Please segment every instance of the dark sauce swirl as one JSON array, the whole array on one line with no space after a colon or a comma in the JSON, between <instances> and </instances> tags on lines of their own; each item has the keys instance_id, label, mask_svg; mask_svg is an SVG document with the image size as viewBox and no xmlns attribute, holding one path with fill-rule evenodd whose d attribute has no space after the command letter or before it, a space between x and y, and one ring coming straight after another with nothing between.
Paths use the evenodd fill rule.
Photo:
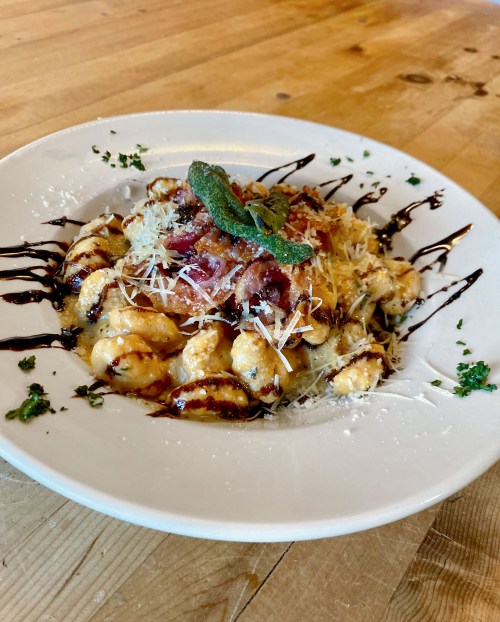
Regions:
<instances>
[{"instance_id":1,"label":"dark sauce swirl","mask_svg":"<svg viewBox=\"0 0 500 622\"><path fill-rule=\"evenodd\" d=\"M466 284L453 294L442 304L423 320L409 327L406 334L399 340L405 342L412 333L423 326L429 320L440 311L460 298L462 294L472 286L479 278L484 273L481 267L469 275L461 279L455 281L428 296L427 300L439 293L448 291L452 287L462 282Z\"/></svg>"},{"instance_id":2,"label":"dark sauce swirl","mask_svg":"<svg viewBox=\"0 0 500 622\"><path fill-rule=\"evenodd\" d=\"M305 157L285 164L271 169L266 172L257 179L258 182L262 182L266 178L273 173L289 167L294 167L277 181L278 184L284 183L285 180L291 175L297 171L306 167L317 156L313 153Z\"/></svg>"},{"instance_id":3,"label":"dark sauce swirl","mask_svg":"<svg viewBox=\"0 0 500 622\"><path fill-rule=\"evenodd\" d=\"M51 347L60 347L67 350L73 349L77 343L77 336L83 330L80 328L72 327L70 328L63 328L60 333L45 333L28 336L19 336L0 340L0 350L22 351L31 349L35 349ZM53 346L57 341L61 346Z\"/></svg>"},{"instance_id":4,"label":"dark sauce swirl","mask_svg":"<svg viewBox=\"0 0 500 622\"><path fill-rule=\"evenodd\" d=\"M439 263L439 270L441 271L444 267L446 263L448 255L455 246L470 232L473 227L473 224L469 224L464 227L440 240L432 244L423 247L416 252L408 261L413 265L419 258L439 250L443 251L437 258L420 269L420 273L431 269L434 264Z\"/></svg>"},{"instance_id":5,"label":"dark sauce swirl","mask_svg":"<svg viewBox=\"0 0 500 622\"><path fill-rule=\"evenodd\" d=\"M392 215L388 223L382 227L376 229L375 233L382 248L389 250L392 246L392 239L395 234L400 232L412 222L412 212L417 208L428 203L431 210L435 210L442 206L442 191L436 191L434 194L422 200L414 202Z\"/></svg>"}]
</instances>

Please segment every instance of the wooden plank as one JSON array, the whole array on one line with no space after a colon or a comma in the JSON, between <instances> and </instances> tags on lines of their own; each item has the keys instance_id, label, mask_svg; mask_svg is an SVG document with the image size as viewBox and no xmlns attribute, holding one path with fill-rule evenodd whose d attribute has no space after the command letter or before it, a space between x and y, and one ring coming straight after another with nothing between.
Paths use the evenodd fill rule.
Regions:
<instances>
[{"instance_id":1,"label":"wooden plank","mask_svg":"<svg viewBox=\"0 0 500 622\"><path fill-rule=\"evenodd\" d=\"M405 520L373 530L347 536L309 542L295 543L256 595L237 618L239 622L250 622L256 620L274 620L322 622L326 620L333 622L371 622L378 619L385 609L395 588L433 521L437 508L431 508Z\"/></svg>"},{"instance_id":2,"label":"wooden plank","mask_svg":"<svg viewBox=\"0 0 500 622\"><path fill-rule=\"evenodd\" d=\"M308 21L294 6L288 8L277 5L255 13L250 21L246 15L233 16L204 25L191 33L194 40L199 42L197 46L192 48L190 54L186 54L186 35L182 32L164 40L140 42L134 47L132 52L130 48L105 55L98 59L99 71L95 71L96 61L92 60L49 72L41 77L34 75L14 84L7 85L2 89L4 105L0 104L0 132L10 132L43 119L59 115L69 110L106 99L112 95L118 96L132 84L136 87L164 76L167 68L170 74L249 45L275 37L279 34L289 36ZM324 6L323 0L316 0L327 14L335 13L334 9Z\"/></svg>"},{"instance_id":3,"label":"wooden plank","mask_svg":"<svg viewBox=\"0 0 500 622\"><path fill-rule=\"evenodd\" d=\"M0 3L0 20L4 20L15 17L30 15L43 11L52 10L60 8L70 4L75 4L78 2L87 2L88 0L10 0L5 0Z\"/></svg>"},{"instance_id":4,"label":"wooden plank","mask_svg":"<svg viewBox=\"0 0 500 622\"><path fill-rule=\"evenodd\" d=\"M484 476L443 503L434 523L396 590L381 622L395 622L419 620L452 620L456 622L497 622L500 618L500 462Z\"/></svg>"},{"instance_id":5,"label":"wooden plank","mask_svg":"<svg viewBox=\"0 0 500 622\"><path fill-rule=\"evenodd\" d=\"M53 74L55 70L61 69L90 60L106 57L100 62L114 62L108 58L113 53L128 50L131 57L135 54L129 50L143 43L157 42L162 46L167 46L166 39L182 30L185 41L190 31L217 20L223 19L226 15L226 0L212 0L209 14L202 9L203 3L187 3L180 0L165 2L161 0L148 3L147 9L135 6L134 12L121 11L112 17L113 30L110 34L109 19L102 19L92 25L60 32L41 41L37 40L27 41L21 46L10 46L2 51L2 61L9 70L3 81L3 86L23 81L32 76L33 57L35 54L38 60L37 82L46 74ZM233 12L240 14L260 10L266 7L266 0L257 0L250 5L243 0L233 0Z\"/></svg>"},{"instance_id":6,"label":"wooden plank","mask_svg":"<svg viewBox=\"0 0 500 622\"><path fill-rule=\"evenodd\" d=\"M228 22L237 31L240 43L234 50L230 47L212 59L206 60L217 47L221 32L196 31L196 38L204 43L205 56L185 60L185 37L171 37L168 49L155 42L139 46L136 53L151 63L139 81L131 74L132 66L127 61L128 53L122 51L105 58L103 78L96 82L92 77L92 63L83 63L75 80L70 69L62 73L56 71L43 79L47 83L40 86L36 77L10 89L9 97L5 99L7 107L0 111L0 124L7 133L20 127L43 123L44 111L51 110L52 118L47 131L102 114L162 108L200 107L199 101L203 101L202 107L261 109L263 104L273 112L273 98L253 100L251 87L287 74L296 86L296 91L308 94L294 97L288 104L286 114L308 117L308 109L315 110L313 117L345 127L343 114L360 115L357 105L331 107L332 91L338 95L337 103L348 102L345 94L350 88L344 77L348 65L358 66L366 61L356 53L349 53L350 63L346 63L345 44L353 45L365 27L364 22L359 22L352 39L341 40L323 35L342 30L346 19L357 22L362 19L361 7L354 7L345 15L324 16L320 24L309 24L299 14L288 28L297 27L293 34L299 59L289 53L290 31L278 32L274 26L284 17L280 11L258 17L264 28L263 35L257 41L251 38L244 40L245 19ZM246 80L219 81L220 74L235 76L234 66L245 72ZM343 63L330 63L326 70L324 60L336 51L343 54ZM27 90L34 93L31 104L20 107L17 102ZM58 86L59 96L55 103L52 82L66 86ZM165 76L164 66L167 56L169 60L169 73ZM368 75L375 69L369 65L362 71ZM239 90L241 99L230 99ZM24 141L21 135L15 142L19 146ZM71 108L69 114L60 113L63 108ZM351 80L358 81L360 76L355 73ZM325 77L321 82L316 79L320 73ZM102 98L94 103L96 93ZM155 72L160 72L161 78L155 78ZM379 63L383 67L386 61L382 58ZM159 103L158 92L164 93ZM4 140L14 137L6 133ZM44 132L35 130L35 136ZM372 119L371 113L364 118ZM319 89L318 98L314 89Z\"/></svg>"},{"instance_id":7,"label":"wooden plank","mask_svg":"<svg viewBox=\"0 0 500 622\"><path fill-rule=\"evenodd\" d=\"M52 515L68 501L59 494L50 491L16 469L4 460L0 458L0 561L8 555L14 547L18 546L31 536L41 525L50 520Z\"/></svg>"},{"instance_id":8,"label":"wooden plank","mask_svg":"<svg viewBox=\"0 0 500 622\"><path fill-rule=\"evenodd\" d=\"M57 511L27 538L4 557L0 569L0 617L3 622L39 622L43 620L62 620L66 621L87 620L117 588L149 555L168 536L163 533L134 526L68 502Z\"/></svg>"},{"instance_id":9,"label":"wooden plank","mask_svg":"<svg viewBox=\"0 0 500 622\"><path fill-rule=\"evenodd\" d=\"M210 541L171 535L147 559L92 618L90 622L136 622L140 619L150 622L163 622L167 620L182 619L192 622L211 620L235 620L238 613L289 549L290 544L253 544ZM268 620L267 616L257 619Z\"/></svg>"}]
</instances>

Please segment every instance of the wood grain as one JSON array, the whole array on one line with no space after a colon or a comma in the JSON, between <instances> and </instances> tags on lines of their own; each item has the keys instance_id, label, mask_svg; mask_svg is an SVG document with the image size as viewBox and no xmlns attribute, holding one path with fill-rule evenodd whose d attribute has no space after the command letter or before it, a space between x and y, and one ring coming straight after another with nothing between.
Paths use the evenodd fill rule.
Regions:
<instances>
[{"instance_id":1,"label":"wood grain","mask_svg":"<svg viewBox=\"0 0 500 622\"><path fill-rule=\"evenodd\" d=\"M321 122L366 135L404 150L450 176L500 216L500 6L485 0L339 0L232 0L9 0L0 0L0 156L53 131L98 117L146 110L212 108L266 112ZM37 484L0 459L0 619L4 622L206 621L382 621L497 622L500 618L500 464L444 503L403 521L358 534L314 542L271 544L243 544L192 539L133 526L82 507Z\"/></svg>"},{"instance_id":2,"label":"wood grain","mask_svg":"<svg viewBox=\"0 0 500 622\"><path fill-rule=\"evenodd\" d=\"M419 619L426 620L450 619L459 622L500 619L500 562L498 553L500 549L500 505L497 497L489 497L489 492L500 485L500 464L496 464L487 474L464 490L445 501L435 521L422 543L413 561L408 568L391 601L383 618L383 622L394 622L415 619L415 611L419 612Z\"/></svg>"}]
</instances>

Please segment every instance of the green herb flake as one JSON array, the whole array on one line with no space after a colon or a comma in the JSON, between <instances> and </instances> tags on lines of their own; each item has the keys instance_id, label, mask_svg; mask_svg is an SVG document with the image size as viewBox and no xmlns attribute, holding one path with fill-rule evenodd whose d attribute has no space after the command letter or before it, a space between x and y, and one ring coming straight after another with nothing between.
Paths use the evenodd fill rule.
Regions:
<instances>
[{"instance_id":1,"label":"green herb flake","mask_svg":"<svg viewBox=\"0 0 500 622\"><path fill-rule=\"evenodd\" d=\"M55 413L55 411L52 407L49 400L45 399L46 394L42 385L33 382L28 388L28 398L24 400L18 408L8 411L5 416L7 420L11 420L16 418L25 423L34 417L44 414L48 412Z\"/></svg>"},{"instance_id":2,"label":"green herb flake","mask_svg":"<svg viewBox=\"0 0 500 622\"><path fill-rule=\"evenodd\" d=\"M100 407L104 404L104 399L102 395L93 392L89 392L88 395L88 400L91 407Z\"/></svg>"},{"instance_id":3,"label":"green herb flake","mask_svg":"<svg viewBox=\"0 0 500 622\"><path fill-rule=\"evenodd\" d=\"M371 155L369 151L368 150L364 150L363 153L363 157L366 158L370 156Z\"/></svg>"},{"instance_id":4,"label":"green herb flake","mask_svg":"<svg viewBox=\"0 0 500 622\"><path fill-rule=\"evenodd\" d=\"M459 397L465 397L474 391L481 390L491 392L497 389L497 385L493 384L485 384L491 368L483 362L485 361L479 361L474 364L459 363L457 366L459 385L454 387L454 393Z\"/></svg>"},{"instance_id":5,"label":"green herb flake","mask_svg":"<svg viewBox=\"0 0 500 622\"><path fill-rule=\"evenodd\" d=\"M463 319L460 319L457 324L456 327L456 328L460 330L462 327L463 323Z\"/></svg>"},{"instance_id":6,"label":"green herb flake","mask_svg":"<svg viewBox=\"0 0 500 622\"><path fill-rule=\"evenodd\" d=\"M94 154L99 154L100 152L100 151L97 147L96 145L92 145L92 147L91 148Z\"/></svg>"},{"instance_id":7,"label":"green herb flake","mask_svg":"<svg viewBox=\"0 0 500 622\"><path fill-rule=\"evenodd\" d=\"M430 384L433 386L438 387L442 384L442 381L438 379L434 379Z\"/></svg>"},{"instance_id":8,"label":"green herb flake","mask_svg":"<svg viewBox=\"0 0 500 622\"><path fill-rule=\"evenodd\" d=\"M421 179L417 177L412 173L410 177L406 180L406 182L414 186L416 186L420 184L421 183Z\"/></svg>"},{"instance_id":9,"label":"green herb flake","mask_svg":"<svg viewBox=\"0 0 500 622\"><path fill-rule=\"evenodd\" d=\"M347 161L351 163L354 162L353 158L346 156Z\"/></svg>"},{"instance_id":10,"label":"green herb flake","mask_svg":"<svg viewBox=\"0 0 500 622\"><path fill-rule=\"evenodd\" d=\"M260 246L271 252L278 262L284 264L298 264L310 258L314 253L313 248L307 244L295 243L275 233L264 233L264 227L259 228L254 219L255 214L252 214L233 192L227 173L220 166L212 165L199 161L194 161L189 168L188 175L188 181L194 193L204 204L211 215L217 227L232 235L256 242ZM276 218L276 213L269 218Z\"/></svg>"},{"instance_id":11,"label":"green herb flake","mask_svg":"<svg viewBox=\"0 0 500 622\"><path fill-rule=\"evenodd\" d=\"M456 344L459 345L464 345L465 347L466 343L465 342L458 340L460 341L456 341Z\"/></svg>"},{"instance_id":12,"label":"green herb flake","mask_svg":"<svg viewBox=\"0 0 500 622\"><path fill-rule=\"evenodd\" d=\"M114 130L110 130L110 133L112 134L116 134L118 133Z\"/></svg>"},{"instance_id":13,"label":"green herb flake","mask_svg":"<svg viewBox=\"0 0 500 622\"><path fill-rule=\"evenodd\" d=\"M117 157L119 163L122 168L127 168L128 166L128 156L125 154L119 153Z\"/></svg>"},{"instance_id":14,"label":"green herb flake","mask_svg":"<svg viewBox=\"0 0 500 622\"><path fill-rule=\"evenodd\" d=\"M135 154L134 155L131 160L130 165L132 167L134 167L139 170L144 171L145 167L140 157Z\"/></svg>"},{"instance_id":15,"label":"green herb flake","mask_svg":"<svg viewBox=\"0 0 500 622\"><path fill-rule=\"evenodd\" d=\"M380 184L382 182L378 181L376 181L371 184L372 187L377 188Z\"/></svg>"},{"instance_id":16,"label":"green herb flake","mask_svg":"<svg viewBox=\"0 0 500 622\"><path fill-rule=\"evenodd\" d=\"M64 406L61 406L59 410L61 412L68 411L68 408Z\"/></svg>"},{"instance_id":17,"label":"green herb flake","mask_svg":"<svg viewBox=\"0 0 500 622\"><path fill-rule=\"evenodd\" d=\"M75 390L75 394L80 397L86 398L88 401L91 407L101 407L104 402L104 397L100 394L90 391L90 387L86 385L79 385Z\"/></svg>"},{"instance_id":18,"label":"green herb flake","mask_svg":"<svg viewBox=\"0 0 500 622\"><path fill-rule=\"evenodd\" d=\"M140 154L145 153L149 151L149 148L143 146L139 144L136 144L136 148L137 148Z\"/></svg>"},{"instance_id":19,"label":"green herb flake","mask_svg":"<svg viewBox=\"0 0 500 622\"><path fill-rule=\"evenodd\" d=\"M371 176L374 175L374 172L372 171L366 171L366 175L367 175Z\"/></svg>"},{"instance_id":20,"label":"green herb flake","mask_svg":"<svg viewBox=\"0 0 500 622\"><path fill-rule=\"evenodd\" d=\"M102 155L101 160L106 163L108 163L111 157L111 153L109 151L105 151L104 155Z\"/></svg>"},{"instance_id":21,"label":"green herb flake","mask_svg":"<svg viewBox=\"0 0 500 622\"><path fill-rule=\"evenodd\" d=\"M330 158L330 164L333 166L338 166L341 162L341 158L332 158L334 157Z\"/></svg>"},{"instance_id":22,"label":"green herb flake","mask_svg":"<svg viewBox=\"0 0 500 622\"><path fill-rule=\"evenodd\" d=\"M79 385L75 390L75 394L81 397L85 397L87 396L89 391L89 387L86 385Z\"/></svg>"},{"instance_id":23,"label":"green herb flake","mask_svg":"<svg viewBox=\"0 0 500 622\"><path fill-rule=\"evenodd\" d=\"M468 349L464 349L462 354L464 355L468 355L471 354L471 350L467 348Z\"/></svg>"},{"instance_id":24,"label":"green herb flake","mask_svg":"<svg viewBox=\"0 0 500 622\"><path fill-rule=\"evenodd\" d=\"M23 358L18 362L18 366L22 371L26 372L31 370L35 368L36 360L36 359L35 355L31 355L33 356Z\"/></svg>"}]
</instances>

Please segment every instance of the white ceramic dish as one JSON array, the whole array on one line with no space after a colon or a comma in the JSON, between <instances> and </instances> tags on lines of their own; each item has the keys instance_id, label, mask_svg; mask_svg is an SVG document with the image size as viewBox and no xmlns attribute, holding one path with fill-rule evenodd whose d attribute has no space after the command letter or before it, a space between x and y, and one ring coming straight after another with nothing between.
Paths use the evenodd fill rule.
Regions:
<instances>
[{"instance_id":1,"label":"white ceramic dish","mask_svg":"<svg viewBox=\"0 0 500 622\"><path fill-rule=\"evenodd\" d=\"M484 360L492 366L489 382L499 381L498 333L500 228L495 217L471 196L435 170L394 149L353 134L297 120L242 113L186 111L143 114L99 120L51 135L14 153L0 162L0 194L3 206L0 246L52 238L69 240L77 229L52 227L41 222L64 215L85 220L109 208L127 210L143 190L143 184L159 174L184 176L193 158L223 165L231 173L258 177L265 171L315 152L315 160L289 178L290 183L312 185L354 173L353 177L334 196L352 203L362 194L388 187L384 197L359 211L381 225L396 211L443 188L443 206L432 211L424 204L412 212L413 222L394 238L396 253L407 256L472 222L473 230L450 252L443 275L436 268L425 273L425 289L430 293L483 267L484 274L457 300L443 309L408 339L403 370L379 394L343 407L301 411L276 421L209 424L146 417L147 407L121 396L107 396L103 409L92 409L83 401L70 398L75 387L92 381L83 363L71 352L53 348L36 351L37 368L28 375L19 370L16 362L26 354L0 351L0 372L4 410L14 408L25 398L25 386L36 381L44 385L54 406L66 406L70 410L37 418L28 424L0 419L0 455L43 484L84 505L136 524L193 536L244 541L282 541L318 538L366 529L407 516L452 494L490 467L500 456L500 390L494 393L477 392L461 400L427 384L436 378L443 379L442 390L454 386L440 374L456 379L456 364L464 358L457 340L465 341L473 354L464 360ZM0 337L59 331L58 318L48 301L19 307L0 300L1 323ZM129 154L138 143L151 149L143 156L146 172L109 167L90 147ZM427 301L407 324L424 319L461 286L463 282ZM0 258L3 269L36 263L32 260ZM23 289L20 283L2 282L2 293ZM412 174L422 181L414 186L406 181ZM334 168L329 158L342 158ZM463 328L455 328L462 317Z\"/></svg>"}]
</instances>

